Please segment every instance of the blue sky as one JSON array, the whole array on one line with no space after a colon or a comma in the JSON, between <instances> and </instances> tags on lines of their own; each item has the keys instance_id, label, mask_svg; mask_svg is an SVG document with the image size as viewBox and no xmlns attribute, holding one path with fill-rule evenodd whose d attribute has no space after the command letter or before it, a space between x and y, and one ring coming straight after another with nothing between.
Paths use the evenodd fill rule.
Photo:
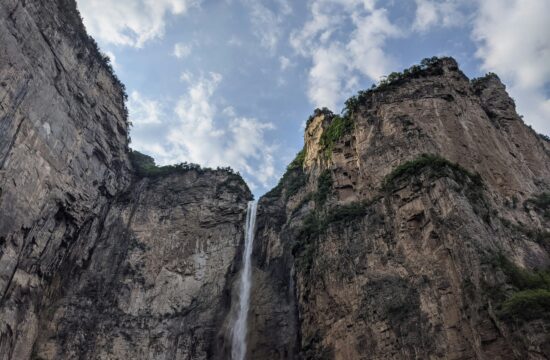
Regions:
<instances>
[{"instance_id":1,"label":"blue sky","mask_svg":"<svg viewBox=\"0 0 550 360\"><path fill-rule=\"evenodd\" d=\"M360 0L120 0L77 0L88 31L112 59L117 75L128 86L132 147L153 156L160 165L186 161L212 167L231 166L242 174L255 194L260 195L275 185L287 165L303 145L303 125L315 107L327 106L337 113L348 97L378 81L384 75L419 62L424 57L447 55L455 57L468 77L477 77L489 71L495 71L506 84L526 122L541 133L550 134L550 0L396 0L392 1Z\"/></svg>"}]
</instances>

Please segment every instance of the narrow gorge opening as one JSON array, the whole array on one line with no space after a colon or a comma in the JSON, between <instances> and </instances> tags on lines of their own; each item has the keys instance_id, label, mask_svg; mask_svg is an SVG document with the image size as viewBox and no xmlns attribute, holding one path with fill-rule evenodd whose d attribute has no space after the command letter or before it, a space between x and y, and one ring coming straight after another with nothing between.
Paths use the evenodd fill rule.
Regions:
<instances>
[{"instance_id":1,"label":"narrow gorge opening","mask_svg":"<svg viewBox=\"0 0 550 360\"><path fill-rule=\"evenodd\" d=\"M257 201L255 200L248 203L247 215L245 227L245 246L243 251L242 260L243 265L240 276L239 291L239 303L236 317L232 327L232 360L245 360L246 350L247 320L250 301L251 283L252 279L251 260L255 230L257 206Z\"/></svg>"}]
</instances>

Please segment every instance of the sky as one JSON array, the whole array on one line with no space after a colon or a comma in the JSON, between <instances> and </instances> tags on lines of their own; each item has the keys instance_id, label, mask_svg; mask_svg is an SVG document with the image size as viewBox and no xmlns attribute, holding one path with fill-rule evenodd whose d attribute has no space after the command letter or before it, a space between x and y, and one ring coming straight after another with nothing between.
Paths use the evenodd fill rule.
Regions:
<instances>
[{"instance_id":1,"label":"sky","mask_svg":"<svg viewBox=\"0 0 550 360\"><path fill-rule=\"evenodd\" d=\"M131 123L131 147L154 157L159 165L190 162L210 167L230 166L241 173L254 193L260 196L275 185L288 164L302 147L305 121L316 107L327 107L339 113L347 98L379 81L383 76L420 62L422 58L434 56L453 56L469 78L481 76L488 72L496 72L506 85L526 123L540 133L550 135L550 0L183 0L76 0L87 30L98 42L102 51L110 57L116 73L126 86L129 97L128 104Z\"/></svg>"}]
</instances>

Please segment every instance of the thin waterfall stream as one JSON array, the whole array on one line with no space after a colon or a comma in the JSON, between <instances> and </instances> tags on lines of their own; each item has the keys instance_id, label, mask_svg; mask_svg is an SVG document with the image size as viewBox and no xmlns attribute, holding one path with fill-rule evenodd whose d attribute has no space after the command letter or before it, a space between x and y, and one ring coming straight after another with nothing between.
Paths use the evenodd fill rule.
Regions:
<instances>
[{"instance_id":1,"label":"thin waterfall stream","mask_svg":"<svg viewBox=\"0 0 550 360\"><path fill-rule=\"evenodd\" d=\"M244 360L246 353L247 320L249 308L252 277L251 258L254 238L257 206L257 201L250 201L248 205L245 229L245 246L242 258L243 267L240 275L239 294L239 305L236 319L232 329L232 360Z\"/></svg>"}]
</instances>

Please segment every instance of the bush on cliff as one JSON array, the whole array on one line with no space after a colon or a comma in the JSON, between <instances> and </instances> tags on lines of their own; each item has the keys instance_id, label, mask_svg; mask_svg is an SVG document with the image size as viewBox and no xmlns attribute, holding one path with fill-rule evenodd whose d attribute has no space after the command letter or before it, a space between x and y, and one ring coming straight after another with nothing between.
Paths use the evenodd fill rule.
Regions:
<instances>
[{"instance_id":1,"label":"bush on cliff","mask_svg":"<svg viewBox=\"0 0 550 360\"><path fill-rule=\"evenodd\" d=\"M395 168L391 173L386 176L383 183L383 189L387 191L392 191L395 187L398 179L418 175L426 168L433 170L432 176L441 177L449 174L445 170L450 169L455 175L459 175L455 179L463 182L467 179L469 179L476 185L482 186L482 180L479 174L473 174L461 166L437 155L423 154L418 157L418 158L404 163Z\"/></svg>"},{"instance_id":2,"label":"bush on cliff","mask_svg":"<svg viewBox=\"0 0 550 360\"><path fill-rule=\"evenodd\" d=\"M501 315L506 318L511 318L517 320L532 320L538 318L550 318L550 270L537 270L533 271L520 268L512 262L502 255L497 257L497 263L506 276L509 282L516 290L507 298L502 303Z\"/></svg>"}]
</instances>

